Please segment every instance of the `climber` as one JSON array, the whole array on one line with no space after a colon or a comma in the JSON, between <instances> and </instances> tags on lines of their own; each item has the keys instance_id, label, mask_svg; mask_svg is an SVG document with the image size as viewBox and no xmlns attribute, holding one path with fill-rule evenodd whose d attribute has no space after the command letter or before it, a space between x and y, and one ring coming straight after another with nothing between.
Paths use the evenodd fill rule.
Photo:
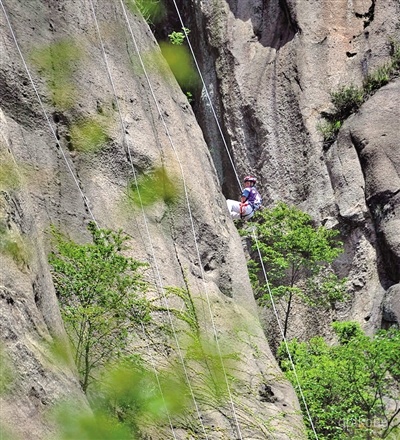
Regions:
<instances>
[{"instance_id":1,"label":"climber","mask_svg":"<svg viewBox=\"0 0 400 440\"><path fill-rule=\"evenodd\" d=\"M251 176L246 176L244 179L245 188L242 190L240 202L235 200L227 199L228 208L232 218L235 219L249 220L253 216L255 212L261 208L262 199L259 193L255 187L256 182L256 178Z\"/></svg>"}]
</instances>

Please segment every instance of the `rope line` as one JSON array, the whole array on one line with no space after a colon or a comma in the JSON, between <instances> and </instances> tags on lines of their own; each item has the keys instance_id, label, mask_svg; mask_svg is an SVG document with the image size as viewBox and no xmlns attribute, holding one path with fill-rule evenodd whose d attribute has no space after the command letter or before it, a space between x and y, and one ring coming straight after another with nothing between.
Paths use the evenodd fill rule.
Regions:
<instances>
[{"instance_id":1,"label":"rope line","mask_svg":"<svg viewBox=\"0 0 400 440\"><path fill-rule=\"evenodd\" d=\"M241 188L241 182L238 175L232 156L230 152L217 115L210 95L208 91L206 83L203 76L196 57L192 46L182 18L179 9L177 5L176 0L173 0L174 5L180 22L188 44L191 53L198 73L202 83L205 93L210 104L210 107L220 134L233 170L239 187Z\"/></svg>"},{"instance_id":2,"label":"rope line","mask_svg":"<svg viewBox=\"0 0 400 440\"><path fill-rule=\"evenodd\" d=\"M107 56L105 51L104 44L101 34L94 6L92 0L89 0L91 7L95 24L98 37L100 42L104 60L106 67L107 72L112 88L118 112L123 135L123 143L127 150L132 168L141 206L143 211L142 200L140 194L139 188L137 182L136 176L136 172L133 166L130 149L126 141L126 132L125 125L123 121L122 114L117 96L114 82L111 73L108 62ZM164 394L162 389L161 384L157 370L156 371L154 360L149 345L147 345L148 351L156 380L157 384L163 403L167 416L169 425L174 439L177 439L173 426L171 417L167 407ZM148 230L145 215L144 219L146 227L146 231ZM142 331L144 335L145 333L144 327L142 323ZM153 260L156 264L154 257ZM149 237L151 241L151 237L149 236ZM144 216L144 210L143 213Z\"/></svg>"},{"instance_id":3,"label":"rope line","mask_svg":"<svg viewBox=\"0 0 400 440\"><path fill-rule=\"evenodd\" d=\"M198 63L187 32L178 7L176 1L177 0L173 0L174 5L178 16L190 50L199 75L200 77L213 114L229 158L239 186L241 188L240 182L236 168L230 154L223 132L221 128L210 96ZM314 424L313 422L301 387L299 381L295 366L291 356L286 338L284 334L280 320L272 296L265 268L262 259L257 239L254 234L254 229L253 231L253 236L256 243L265 279L269 294L270 295L278 325L283 337L284 342L287 353L290 360L291 366L295 376L297 385L304 405L306 409L306 412L316 439L318 439Z\"/></svg>"},{"instance_id":4,"label":"rope line","mask_svg":"<svg viewBox=\"0 0 400 440\"><path fill-rule=\"evenodd\" d=\"M284 333L284 329L283 328L278 314L270 287L264 263L262 257L257 238L253 228L252 235L254 240L256 244L259 257L261 264L262 269L270 299L273 309L285 346L290 362L296 381L308 418L313 432L315 436L316 440L318 440L318 438L313 421L312 420L310 412L304 396L296 370L288 345L287 339Z\"/></svg>"},{"instance_id":5,"label":"rope line","mask_svg":"<svg viewBox=\"0 0 400 440\"><path fill-rule=\"evenodd\" d=\"M27 74L38 100L46 120L55 139L57 145L60 151L70 173L77 187L85 205L92 219L98 228L97 222L89 206L89 199L86 197L81 188L78 180L74 173L70 164L61 146L49 117L45 109L44 105L29 69L25 60L14 32L7 13L2 0L0 0L0 4L1 6L14 42Z\"/></svg>"},{"instance_id":6,"label":"rope line","mask_svg":"<svg viewBox=\"0 0 400 440\"><path fill-rule=\"evenodd\" d=\"M318 440L318 437L304 396L292 357L290 353L288 344L285 336L282 327L275 305L270 288L267 275L261 255L260 249L258 245L258 242L253 229L253 237L256 243L261 264L268 290L273 306L276 319L284 341L285 346L297 384L311 426L316 439ZM190 50L199 75L203 84L213 114L228 155L239 186L241 188L240 180L239 180L235 165L231 158L227 143L225 140L224 135L222 131L210 96L193 49L181 15L177 4L175 0L173 0L174 5L178 16Z\"/></svg>"},{"instance_id":7,"label":"rope line","mask_svg":"<svg viewBox=\"0 0 400 440\"><path fill-rule=\"evenodd\" d=\"M165 306L176 344L178 353L189 389L196 411L200 423L204 434L207 439L207 436L200 412L198 404L195 397L180 345L167 298L165 292L154 249L153 242L150 232L139 188L136 171L134 166L130 148L126 140L126 128L123 119L118 97L117 96L115 85L108 62L104 44L101 34L94 6L92 0L88 0L90 1L97 32L100 42L104 60L116 103L123 135L123 141L128 152L129 160L133 175L136 188L143 217L144 224L150 247L150 251L154 266L158 283L157 286ZM176 438L171 418L166 406L164 395L162 390L157 371L154 369L156 375L159 388L166 409L168 414L168 419L174 438Z\"/></svg>"},{"instance_id":8,"label":"rope line","mask_svg":"<svg viewBox=\"0 0 400 440\"><path fill-rule=\"evenodd\" d=\"M127 15L123 0L120 1L129 30L144 74L146 78L151 94L162 122L167 136L180 168L184 190L185 197L193 236L202 279L206 296L209 311L217 348L223 372L231 406L239 439L242 439L242 436L236 413L232 395L229 384L226 371L223 360L218 337L216 329L215 322L212 312L209 295L204 276L204 273L194 224L193 216L190 204L185 176L182 164L173 141L170 134L162 112L156 97L149 77L141 56L139 48Z\"/></svg>"},{"instance_id":9,"label":"rope line","mask_svg":"<svg viewBox=\"0 0 400 440\"><path fill-rule=\"evenodd\" d=\"M186 181L183 168L157 100L142 59L122 0L120 1L130 33L153 98L170 142L180 167L186 200L200 269L206 295L213 329L231 404L238 432L239 438L242 439L242 437L235 410L223 360L211 307L208 290L206 286L202 264L187 189ZM62 156L85 205L97 228L98 224L89 205L89 200L84 193L59 141L24 57L2 0L0 0L0 4L13 40L43 113ZM299 391L311 425L315 438L319 440L305 399L288 345L276 308L270 288L267 275L257 240L253 229L253 238L256 244L264 276L276 319L289 357ZM218 128L225 147L239 187L241 187L237 171L220 125L210 96L196 58L177 5L175 0L172 0L176 9L191 52ZM124 141L126 141L125 128L113 80L111 75L92 0L90 2L96 23L96 27L101 44L108 75L112 86L124 135ZM130 150L126 142L130 162L134 174L134 178L143 214L144 210L139 190L138 184ZM155 257L154 246L150 243L160 288L163 293L165 289L162 285L161 277ZM165 301L180 355L183 360L166 297L164 293ZM197 401L193 400L206 438L208 438L199 411ZM146 218L145 219L145 229L150 238L150 234ZM175 439L171 418L168 413L170 425ZM183 361L186 378L190 379ZM194 399L193 390L188 380L189 388ZM162 395L159 379L156 373L158 383ZM164 395L162 397L165 405Z\"/></svg>"}]
</instances>

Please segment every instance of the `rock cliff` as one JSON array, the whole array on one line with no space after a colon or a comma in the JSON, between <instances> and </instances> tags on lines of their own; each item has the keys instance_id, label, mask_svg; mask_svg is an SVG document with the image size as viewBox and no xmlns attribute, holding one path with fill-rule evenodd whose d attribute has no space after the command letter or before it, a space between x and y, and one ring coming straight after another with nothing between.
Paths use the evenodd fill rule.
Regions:
<instances>
[{"instance_id":1,"label":"rock cliff","mask_svg":"<svg viewBox=\"0 0 400 440\"><path fill-rule=\"evenodd\" d=\"M360 88L367 77L390 60L391 50L390 41L399 39L399 3L394 1L365 0L349 1L250 1L205 2L198 1L182 4L188 18L188 27L193 26L202 37L194 40L211 92L215 91L215 104L229 142L229 150L240 174L256 173L267 203L283 200L308 212L320 223L340 228L346 251L337 263L337 269L350 280L351 302L325 319L325 324L314 320L314 329L300 324L307 321L307 316L301 315L294 334L300 335L330 332L327 328L331 319L354 319L360 322L366 331L372 332L382 326L382 305L388 288L399 283L399 238L396 227L398 220L398 148L396 140L396 119L399 111L397 95L398 79L382 88L347 120L332 148L325 150L318 127L323 113L331 110L330 93L352 85ZM226 150L213 129L213 118L205 99L197 115L213 154L226 196L235 197L237 190Z\"/></svg>"},{"instance_id":2,"label":"rock cliff","mask_svg":"<svg viewBox=\"0 0 400 440\"><path fill-rule=\"evenodd\" d=\"M198 314L202 326L211 337L230 341L239 360L235 372L238 385L232 392L237 424L228 401L225 407L215 408L206 402L200 409L206 414L203 423L211 438L235 438L240 428L244 438L302 438L303 429L294 392L283 378L271 353L258 320L240 239L228 215L208 149L189 103L161 58L157 43L143 18L118 4L68 0L23 3L12 1L2 3L1 26L1 143L2 165L6 178L2 179L1 206L2 243L1 314L2 340L15 374L9 393L1 400L2 422L15 438L44 439L56 429L46 418L53 404L68 396L84 408L87 404L78 384L75 369L56 364L50 351L51 339L63 336L63 328L47 262L50 225L55 225L75 241L82 242L88 239L87 222L95 220L100 227L124 230L131 238L132 257L150 263L149 279L164 286L185 286L185 277L193 296L201 299ZM172 209L162 199L146 210L134 209L127 203L129 182L162 166L176 186L176 201ZM170 438L171 433L160 428L156 438ZM84 137L91 149L82 151L81 141ZM88 126L92 135L85 135Z\"/></svg>"},{"instance_id":3,"label":"rock cliff","mask_svg":"<svg viewBox=\"0 0 400 440\"><path fill-rule=\"evenodd\" d=\"M1 420L17 439L43 439L57 430L46 418L48 408L65 396L73 396L82 408L88 406L73 368L54 363L49 347L52 339L65 336L47 261L50 248L48 230L52 223L80 243L88 239L87 222L94 219L100 227L125 230L131 237L132 256L150 263L149 277L165 286L184 286L185 276L194 296L211 307L199 311L203 328L210 329L214 320L218 338L231 340L240 358L237 368L238 386L232 392L243 439L300 439L305 437L294 391L282 378L257 317L258 312L249 283L241 241L226 209L224 197L236 198L240 189L204 92L195 97L195 114L161 57L156 39L139 13L124 10L122 2L92 2L88 0L1 1L0 114L1 171L6 178L0 176L1 274L0 286L1 340L16 372L11 391L0 398ZM309 212L319 222L340 228L346 251L337 264L338 270L349 277L352 300L329 316L321 316L318 332L329 333L329 319L356 319L370 332L389 322L398 322L400 240L396 228L399 222L399 149L395 134L399 109L399 80L382 88L344 123L336 142L325 151L317 127L322 112L330 109L330 92L345 84L361 84L366 75L389 59L389 38L399 38L399 2L394 0L270 0L217 0L178 2L206 84L239 175L252 173L258 176L266 205L282 199ZM177 203L172 208L162 200L143 212L126 206L129 182L162 166L177 186ZM205 424L211 439L232 439L239 435L228 406L214 411L205 405ZM81 150L76 132L86 126L102 128L90 151ZM315 320L299 311L294 333L303 335L316 333ZM171 434L160 429L157 438L170 438ZM175 5L165 2L172 15Z\"/></svg>"}]
</instances>

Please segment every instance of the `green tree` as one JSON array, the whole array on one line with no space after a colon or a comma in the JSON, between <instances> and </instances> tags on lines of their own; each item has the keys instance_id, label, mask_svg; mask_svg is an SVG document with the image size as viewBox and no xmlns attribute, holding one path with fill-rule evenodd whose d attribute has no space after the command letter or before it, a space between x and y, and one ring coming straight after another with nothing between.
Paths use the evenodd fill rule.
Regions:
<instances>
[{"instance_id":1,"label":"green tree","mask_svg":"<svg viewBox=\"0 0 400 440\"><path fill-rule=\"evenodd\" d=\"M345 322L332 325L339 339L339 344L331 346L321 337L312 338L309 342L299 343L296 339L289 343L289 348L299 382L319 439L324 440L353 440L385 438L398 433L400 409L400 334L399 330L380 331L372 338L365 335L357 323ZM281 345L278 352L281 367L298 391L298 385L285 347ZM315 438L310 429L309 438ZM309 428L310 422L306 419Z\"/></svg>"},{"instance_id":2,"label":"green tree","mask_svg":"<svg viewBox=\"0 0 400 440\"><path fill-rule=\"evenodd\" d=\"M267 271L272 295L285 304L285 311L284 334L286 335L289 323L293 299L295 295L302 299L306 304L313 306L329 305L333 306L336 301L344 300L345 294L345 279L340 280L334 272L331 265L342 251L342 243L336 239L338 231L328 229L322 226L315 227L310 216L298 209L280 202L273 208L263 210L257 214L258 222L254 223L257 242L252 243L253 252L259 249L265 267ZM258 251L249 264L250 274L256 297L261 299L262 303L267 304L270 299L260 266Z\"/></svg>"},{"instance_id":3,"label":"green tree","mask_svg":"<svg viewBox=\"0 0 400 440\"><path fill-rule=\"evenodd\" d=\"M53 227L52 234L56 250L50 254L49 260L65 326L74 350L76 364L80 375L82 388L86 391L92 379L92 372L107 362L120 356L127 345L129 334L138 324L149 321L149 304L141 295L148 289L140 270L145 265L123 254L127 237L121 231L115 232L104 229L98 229L92 222L88 227L94 243L78 244L68 239Z\"/></svg>"}]
</instances>

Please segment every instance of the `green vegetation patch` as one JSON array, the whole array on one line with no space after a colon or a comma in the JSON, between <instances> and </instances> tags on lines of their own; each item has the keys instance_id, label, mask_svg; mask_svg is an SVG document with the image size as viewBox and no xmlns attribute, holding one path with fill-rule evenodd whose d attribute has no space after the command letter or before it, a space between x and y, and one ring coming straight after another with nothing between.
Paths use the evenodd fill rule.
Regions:
<instances>
[{"instance_id":1,"label":"green vegetation patch","mask_svg":"<svg viewBox=\"0 0 400 440\"><path fill-rule=\"evenodd\" d=\"M372 337L366 336L356 322L338 322L333 324L339 343L333 346L321 337L315 337L307 342L292 341L287 345L296 370L295 374L285 346L282 344L278 352L281 367L298 392L300 383L319 440L330 440L398 439L400 435L399 425L400 403L400 331L393 329L386 331L380 331ZM299 399L301 404L310 439L315 438L303 401Z\"/></svg>"},{"instance_id":2,"label":"green vegetation patch","mask_svg":"<svg viewBox=\"0 0 400 440\"><path fill-rule=\"evenodd\" d=\"M159 201L163 201L168 205L174 204L181 192L177 184L177 180L170 177L164 167L158 167L151 174L139 176L137 183L133 181L130 182L128 188L128 199L136 206L149 206Z\"/></svg>"},{"instance_id":3,"label":"green vegetation patch","mask_svg":"<svg viewBox=\"0 0 400 440\"><path fill-rule=\"evenodd\" d=\"M21 185L21 181L16 165L13 161L9 160L2 160L0 167L0 189L7 190L13 190L18 189Z\"/></svg>"},{"instance_id":4,"label":"green vegetation patch","mask_svg":"<svg viewBox=\"0 0 400 440\"><path fill-rule=\"evenodd\" d=\"M345 278L341 279L333 272L332 263L343 251L343 244L337 239L338 231L314 225L311 216L295 207L279 202L275 207L257 212L255 217L258 221L254 223L254 235L258 241L252 243L252 249L255 253L253 258L249 262L250 276L255 294L261 304L269 307L270 301L270 293L285 309L284 335L286 335L290 323L293 300L295 296L305 304L314 307L333 307L337 301L343 301L346 297ZM269 285L264 278L259 255L268 274ZM247 234L245 230L240 233Z\"/></svg>"},{"instance_id":5,"label":"green vegetation patch","mask_svg":"<svg viewBox=\"0 0 400 440\"><path fill-rule=\"evenodd\" d=\"M51 91L52 101L55 107L63 110L70 108L75 104L77 96L76 88L72 78L78 62L82 59L82 52L75 41L66 39L51 44L47 46L34 49L31 54L31 60L41 74L46 80L47 85Z\"/></svg>"},{"instance_id":6,"label":"green vegetation patch","mask_svg":"<svg viewBox=\"0 0 400 440\"><path fill-rule=\"evenodd\" d=\"M187 47L176 43L160 42L161 53L167 62L178 83L182 89L194 89L198 83L199 78L193 64L191 55ZM184 36L183 32L178 34ZM174 41L177 41L177 36Z\"/></svg>"},{"instance_id":7,"label":"green vegetation patch","mask_svg":"<svg viewBox=\"0 0 400 440\"><path fill-rule=\"evenodd\" d=\"M18 266L23 266L27 264L29 260L29 255L28 248L23 239L16 233L8 229L4 224L0 224L0 252L9 256L13 259Z\"/></svg>"},{"instance_id":8,"label":"green vegetation patch","mask_svg":"<svg viewBox=\"0 0 400 440\"><path fill-rule=\"evenodd\" d=\"M93 152L98 150L104 146L109 139L105 127L97 119L91 118L86 118L70 125L70 143L72 149L82 152Z\"/></svg>"},{"instance_id":9,"label":"green vegetation patch","mask_svg":"<svg viewBox=\"0 0 400 440\"><path fill-rule=\"evenodd\" d=\"M174 45L181 45L184 43L186 36L190 33L190 29L189 29L185 27L181 29L183 30L181 31L174 31L170 34L168 36L170 42Z\"/></svg>"},{"instance_id":10,"label":"green vegetation patch","mask_svg":"<svg viewBox=\"0 0 400 440\"><path fill-rule=\"evenodd\" d=\"M3 346L0 344L0 395L6 393L9 389L14 380L13 368L10 360Z\"/></svg>"},{"instance_id":11,"label":"green vegetation patch","mask_svg":"<svg viewBox=\"0 0 400 440\"><path fill-rule=\"evenodd\" d=\"M61 440L76 440L78 439L93 440L105 439L110 440L130 440L135 439L127 426L117 420L118 419L108 414L104 411L98 411L94 412L84 411L80 408L77 410L75 402L70 402L58 407L54 415L55 418L58 423L60 433L58 438Z\"/></svg>"},{"instance_id":12,"label":"green vegetation patch","mask_svg":"<svg viewBox=\"0 0 400 440\"><path fill-rule=\"evenodd\" d=\"M340 128L344 121L353 113L357 111L364 102L378 90L395 78L399 76L400 70L400 42L392 40L391 43L391 57L390 61L377 69L366 77L361 87L358 87L352 84L348 86L343 86L330 94L331 100L334 107L332 112L328 113L324 112L322 115L323 121L317 124L317 129L322 134L324 148L329 148L336 139Z\"/></svg>"},{"instance_id":13,"label":"green vegetation patch","mask_svg":"<svg viewBox=\"0 0 400 440\"><path fill-rule=\"evenodd\" d=\"M75 361L80 375L82 389L86 392L94 377L95 372L111 360L117 359L127 347L129 337L136 327L149 321L149 305L144 296L147 286L140 269L147 265L124 255L128 238L122 231L116 232L104 229L98 229L92 222L88 227L92 237L92 243L78 244L65 237L53 227L52 232L54 250L49 259L55 286L67 332L73 348Z\"/></svg>"},{"instance_id":14,"label":"green vegetation patch","mask_svg":"<svg viewBox=\"0 0 400 440\"><path fill-rule=\"evenodd\" d=\"M166 15L166 9L163 1L159 0L125 0L125 2L131 12L135 14L139 12L143 17L148 24L156 24L163 20Z\"/></svg>"}]
</instances>

